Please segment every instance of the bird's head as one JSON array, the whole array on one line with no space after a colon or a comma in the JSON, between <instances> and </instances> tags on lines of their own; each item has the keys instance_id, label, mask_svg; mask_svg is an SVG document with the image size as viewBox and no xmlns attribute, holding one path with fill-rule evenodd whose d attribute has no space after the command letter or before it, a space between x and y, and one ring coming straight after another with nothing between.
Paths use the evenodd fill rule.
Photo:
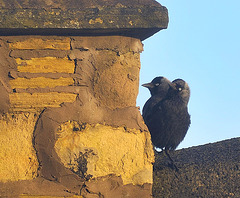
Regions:
<instances>
[{"instance_id":1,"label":"bird's head","mask_svg":"<svg viewBox=\"0 0 240 198\"><path fill-rule=\"evenodd\" d=\"M188 85L184 80L180 79L175 79L177 80L172 81L173 86L174 86L176 91L177 91L178 94L186 105L188 104L190 96L190 89Z\"/></svg>"},{"instance_id":2,"label":"bird's head","mask_svg":"<svg viewBox=\"0 0 240 198\"><path fill-rule=\"evenodd\" d=\"M169 87L172 85L171 80L170 82L167 78L163 77L157 77L153 79L150 83L142 84L142 86L148 88L152 96L159 94L160 95L165 95L168 91Z\"/></svg>"}]
</instances>

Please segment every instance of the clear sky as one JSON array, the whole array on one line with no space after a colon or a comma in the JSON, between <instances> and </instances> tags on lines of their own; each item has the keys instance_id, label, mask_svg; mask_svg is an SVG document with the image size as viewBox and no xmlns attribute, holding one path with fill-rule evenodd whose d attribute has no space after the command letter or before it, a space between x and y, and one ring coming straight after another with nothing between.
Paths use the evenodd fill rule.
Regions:
<instances>
[{"instance_id":1,"label":"clear sky","mask_svg":"<svg viewBox=\"0 0 240 198\"><path fill-rule=\"evenodd\" d=\"M180 144L178 148L185 148L218 141L235 137L240 137L240 0L234 0L227 1L219 0L213 0L209 1L205 0L200 1L178 0L158 0L160 4L167 7L169 14L169 22L168 29L162 30L153 36L143 41L144 47L144 51L141 55L141 63L140 84L150 82L155 76L163 76L172 81L177 78L182 78L188 83L191 89L191 95L189 105L189 111L192 123L184 141ZM137 100L137 104L142 109L145 102L150 96L149 91L145 88L140 86L139 95Z\"/></svg>"}]
</instances>

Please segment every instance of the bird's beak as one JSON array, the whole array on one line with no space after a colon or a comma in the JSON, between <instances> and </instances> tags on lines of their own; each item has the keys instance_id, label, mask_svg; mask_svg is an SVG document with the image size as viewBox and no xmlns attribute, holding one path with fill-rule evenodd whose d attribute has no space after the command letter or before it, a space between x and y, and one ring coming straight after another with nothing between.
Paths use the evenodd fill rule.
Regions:
<instances>
[{"instance_id":1,"label":"bird's beak","mask_svg":"<svg viewBox=\"0 0 240 198\"><path fill-rule=\"evenodd\" d=\"M150 83L146 83L141 85L144 87L149 88L153 88L154 86L154 84Z\"/></svg>"}]
</instances>

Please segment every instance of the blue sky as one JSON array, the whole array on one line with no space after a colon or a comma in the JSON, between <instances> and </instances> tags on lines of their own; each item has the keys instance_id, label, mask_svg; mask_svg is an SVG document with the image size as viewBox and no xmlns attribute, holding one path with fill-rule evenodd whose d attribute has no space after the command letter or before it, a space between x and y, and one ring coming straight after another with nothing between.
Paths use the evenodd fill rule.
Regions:
<instances>
[{"instance_id":1,"label":"blue sky","mask_svg":"<svg viewBox=\"0 0 240 198\"><path fill-rule=\"evenodd\" d=\"M185 148L218 141L235 137L240 137L240 10L240 0L220 1L213 0L209 1L163 0L157 1L168 8L170 22L167 29L159 32L153 36L143 41L144 47L144 51L141 55L141 63L140 84L150 82L155 76L164 76L170 80L181 78L188 82L191 89L191 96L189 104L189 109L192 123L184 141L180 144L178 148ZM149 91L145 88L140 86L137 104L142 109L145 102L150 96Z\"/></svg>"}]
</instances>

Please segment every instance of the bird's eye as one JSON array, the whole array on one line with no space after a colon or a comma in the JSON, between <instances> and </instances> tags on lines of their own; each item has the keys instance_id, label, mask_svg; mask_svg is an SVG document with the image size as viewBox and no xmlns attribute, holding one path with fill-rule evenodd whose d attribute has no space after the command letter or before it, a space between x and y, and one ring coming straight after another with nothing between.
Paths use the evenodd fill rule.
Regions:
<instances>
[{"instance_id":1,"label":"bird's eye","mask_svg":"<svg viewBox=\"0 0 240 198\"><path fill-rule=\"evenodd\" d=\"M159 86L161 84L157 83L156 82L155 86Z\"/></svg>"},{"instance_id":2,"label":"bird's eye","mask_svg":"<svg viewBox=\"0 0 240 198\"><path fill-rule=\"evenodd\" d=\"M182 88L180 87L179 86L178 91L182 91Z\"/></svg>"}]
</instances>

